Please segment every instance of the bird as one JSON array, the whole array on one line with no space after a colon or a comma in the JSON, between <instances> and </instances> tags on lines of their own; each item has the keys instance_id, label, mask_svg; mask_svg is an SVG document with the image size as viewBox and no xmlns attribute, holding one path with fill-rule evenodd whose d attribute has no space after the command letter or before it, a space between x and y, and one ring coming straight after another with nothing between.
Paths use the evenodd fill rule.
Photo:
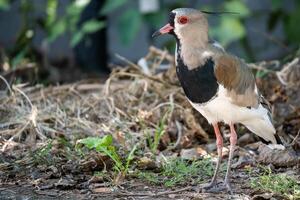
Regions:
<instances>
[{"instance_id":1,"label":"bird","mask_svg":"<svg viewBox=\"0 0 300 200\"><path fill-rule=\"evenodd\" d=\"M185 95L193 108L200 112L213 127L216 138L216 142L218 158L214 173L210 183L205 185L203 189L209 190L217 187L217 178L222 158L223 138L218 124L222 122L230 126L230 144L227 168L223 185L228 192L232 193L230 177L231 177L231 167L234 150L237 142L237 134L235 128L235 124L241 124L245 126L252 132L271 144L278 144L275 136L276 132L272 120L270 103L265 99L259 91L255 81L255 78L250 68L243 59L229 53L217 42L209 37L208 12L204 12L193 8L178 8L170 11L168 23L153 34L153 37L166 34L174 35L176 42L175 57L176 73Z\"/></svg>"}]
</instances>

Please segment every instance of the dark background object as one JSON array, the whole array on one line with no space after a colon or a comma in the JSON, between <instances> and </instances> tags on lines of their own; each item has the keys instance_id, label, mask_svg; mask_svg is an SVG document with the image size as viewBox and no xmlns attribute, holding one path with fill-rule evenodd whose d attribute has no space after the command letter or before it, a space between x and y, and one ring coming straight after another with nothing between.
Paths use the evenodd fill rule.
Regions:
<instances>
[{"instance_id":1,"label":"dark background object","mask_svg":"<svg viewBox=\"0 0 300 200\"><path fill-rule=\"evenodd\" d=\"M27 79L17 75L14 80L32 82L37 81L44 84L70 82L101 74L109 73L108 63L123 64L114 54L118 54L132 61L136 62L148 52L148 47L152 45L162 48L166 48L173 53L175 45L170 36L166 36L158 40L153 40L150 36L160 25L167 22L168 14L175 7L193 7L200 10L213 11L228 11L239 12L239 15L233 15L209 16L210 30L210 36L221 43L228 51L244 59L248 62L277 59L287 61L289 55L296 54L299 47L300 36L297 24L300 18L300 1L292 0L283 1L273 0L262 1L258 0L228 0L224 1L214 0L167 0L163 1L153 0L139 0L135 1L125 0L66 0L62 1L56 0L12 0L0 6L0 26L4 31L0 31L0 48L9 65L8 69L0 66L0 73L18 74L12 72L18 69L23 73L26 62L36 63L35 80ZM78 43L72 45L72 41L90 20L95 20L85 28L84 33ZM155 9L146 11L142 9L142 4L151 7L151 3L156 4ZM49 40L54 34L56 39Z\"/></svg>"},{"instance_id":2,"label":"dark background object","mask_svg":"<svg viewBox=\"0 0 300 200\"><path fill-rule=\"evenodd\" d=\"M107 37L106 33L108 29L105 27L99 31L87 35L84 40L83 40L77 45L76 45L74 49L76 62L80 65L83 70L92 71L98 71L104 73L108 73L109 71L107 64L108 60L107 47L107 42L108 44ZM103 16L99 16L99 13L103 6L105 2L104 0L92 0L82 13L79 23L79 26L83 24L86 21L95 18L100 21L105 21L107 17Z\"/></svg>"}]
</instances>

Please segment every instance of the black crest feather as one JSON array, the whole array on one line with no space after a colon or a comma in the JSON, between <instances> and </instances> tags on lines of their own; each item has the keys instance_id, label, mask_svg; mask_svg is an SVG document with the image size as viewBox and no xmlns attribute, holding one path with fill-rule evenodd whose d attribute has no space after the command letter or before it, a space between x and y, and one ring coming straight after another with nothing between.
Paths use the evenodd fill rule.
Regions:
<instances>
[{"instance_id":1,"label":"black crest feather","mask_svg":"<svg viewBox=\"0 0 300 200\"><path fill-rule=\"evenodd\" d=\"M226 11L200 11L203 13L212 15L216 15L229 14L237 15L241 13L236 12Z\"/></svg>"}]
</instances>

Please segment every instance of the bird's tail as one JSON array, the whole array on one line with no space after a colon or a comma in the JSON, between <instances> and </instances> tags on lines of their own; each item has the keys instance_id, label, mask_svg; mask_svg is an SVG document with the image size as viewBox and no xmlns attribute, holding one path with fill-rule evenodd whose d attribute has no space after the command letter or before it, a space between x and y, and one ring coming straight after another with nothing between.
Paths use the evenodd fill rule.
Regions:
<instances>
[{"instance_id":1,"label":"bird's tail","mask_svg":"<svg viewBox=\"0 0 300 200\"><path fill-rule=\"evenodd\" d=\"M274 143L272 144L277 144L277 139L276 141L275 134L276 132L274 127L270 121L268 121L261 119L257 119L255 120L250 120L242 123L249 129L249 130L265 140L265 141L270 142Z\"/></svg>"},{"instance_id":2,"label":"bird's tail","mask_svg":"<svg viewBox=\"0 0 300 200\"><path fill-rule=\"evenodd\" d=\"M262 104L260 104L256 111L262 117L260 118L250 119L246 121L243 121L242 124L243 124L251 131L268 142L272 142L273 144L277 144L277 141L275 137L276 131L272 123L270 111Z\"/></svg>"}]
</instances>

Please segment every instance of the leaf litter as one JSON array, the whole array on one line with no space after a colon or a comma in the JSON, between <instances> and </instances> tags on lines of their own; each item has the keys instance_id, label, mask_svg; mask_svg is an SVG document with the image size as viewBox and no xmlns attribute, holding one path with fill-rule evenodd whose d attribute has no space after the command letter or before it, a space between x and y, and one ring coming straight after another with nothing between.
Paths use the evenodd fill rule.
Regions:
<instances>
[{"instance_id":1,"label":"leaf litter","mask_svg":"<svg viewBox=\"0 0 300 200\"><path fill-rule=\"evenodd\" d=\"M215 160L215 148L213 131L204 118L191 107L179 86L174 65L174 57L167 52L150 46L149 53L136 64L118 55L125 66L116 66L104 85L92 79L64 85L49 86L21 84L11 85L2 77L1 78L6 87L0 94L0 147L1 151L0 164L0 186L15 184L22 179L30 187L35 187L37 191L65 191L76 190L82 195L90 196L103 194L107 199L109 195L116 196L145 196L154 191L162 196L175 195L182 195L188 198L198 198L196 194L184 190L175 182L169 182L179 173L174 166L174 174L165 171L168 162L173 159L187 159L187 166L193 166L193 162L208 159ZM241 146L235 152L235 184L238 194L244 194L243 199L249 199L249 191L253 191L247 181L250 177L244 174L245 168L256 167L259 163L272 166L274 171L299 170L300 140L299 136L300 124L300 92L297 87L298 83L295 74L299 71L295 60L276 73L272 70L282 68L278 61L256 63L250 65L256 73L259 88L273 106L274 123L278 134L287 148L281 152L271 150L255 136L239 125L239 134L244 137L240 142ZM169 174L171 179L166 183L173 187L172 193L163 186ZM110 136L105 147L99 140ZM228 133L228 128L222 125L222 131L226 137ZM146 181L149 171L154 185ZM93 145L88 138L95 139L99 146ZM185 180L186 176L181 176L179 180ZM189 185L198 184L190 180ZM250 187L241 188L244 183ZM145 191L144 195L140 194L140 190ZM228 149L224 148L225 157ZM139 171L145 175L137 175ZM283 79L288 84L282 84ZM182 171L186 165L181 165ZM254 192L252 196L258 195Z\"/></svg>"}]
</instances>

